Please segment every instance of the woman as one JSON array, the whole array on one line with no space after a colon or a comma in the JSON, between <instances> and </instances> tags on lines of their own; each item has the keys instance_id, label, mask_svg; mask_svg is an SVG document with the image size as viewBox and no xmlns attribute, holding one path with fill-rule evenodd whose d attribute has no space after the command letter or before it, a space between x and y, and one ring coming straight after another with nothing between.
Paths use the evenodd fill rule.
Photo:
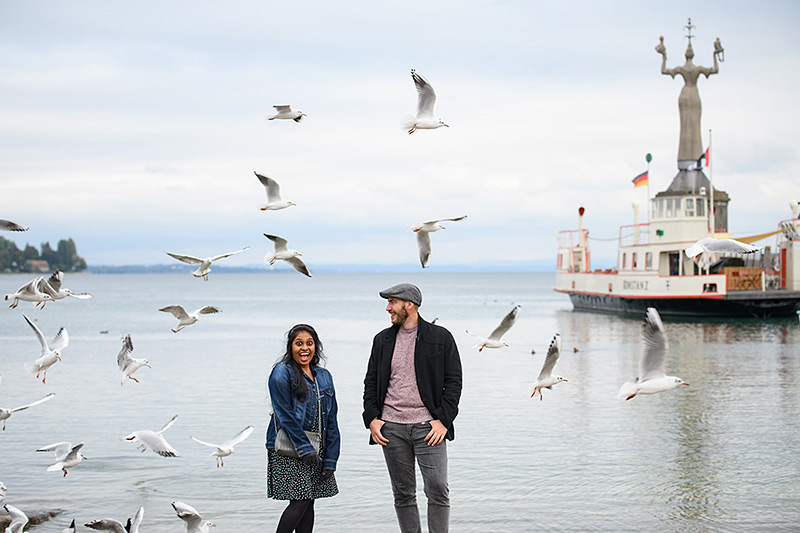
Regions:
<instances>
[{"instance_id":1,"label":"woman","mask_svg":"<svg viewBox=\"0 0 800 533\"><path fill-rule=\"evenodd\" d=\"M334 474L339 454L340 438L337 421L337 406L332 376L328 370L319 366L323 357L323 346L314 328L306 324L297 324L288 332L286 350L281 360L275 364L268 380L268 387L273 410L266 436L267 460L267 498L291 501L280 517L276 533L309 533L314 529L314 499L335 496L338 492ZM283 429L297 452L298 458L282 455L275 451L276 433ZM315 451L305 431L322 433L319 453Z\"/></svg>"}]
</instances>

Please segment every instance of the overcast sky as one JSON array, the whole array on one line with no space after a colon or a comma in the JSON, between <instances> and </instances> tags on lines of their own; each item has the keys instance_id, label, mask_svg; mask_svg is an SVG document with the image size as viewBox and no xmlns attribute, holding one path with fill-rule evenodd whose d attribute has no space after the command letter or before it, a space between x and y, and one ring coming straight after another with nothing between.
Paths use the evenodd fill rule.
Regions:
<instances>
[{"instance_id":1,"label":"overcast sky","mask_svg":"<svg viewBox=\"0 0 800 533\"><path fill-rule=\"evenodd\" d=\"M633 223L631 200L645 201L645 188L632 189L631 179L646 169L645 154L652 153L651 194L666 188L677 171L678 97L684 80L662 75L655 45L663 34L670 68L684 63L686 18L694 22L694 64L712 66L713 40L719 36L726 53L719 74L699 80L704 146L712 129L713 184L730 194L729 229L738 236L774 230L778 221L790 217L789 199L800 199L800 57L796 42L800 4L794 1L661 2L403 1L336 2L204 1L73 2L0 0L0 217L31 226L25 234L2 233L22 246L72 237L89 265L171 263L164 250L206 257L251 245L252 250L226 260L225 265L258 264L270 245L263 232L285 236L310 264L417 262L415 238L408 228L418 221L468 214L469 218L433 235L432 266L483 261L524 261L554 258L557 230L577 228L577 208L583 204L592 238L616 238L620 225ZM451 127L408 135L399 125L417 106L410 68L424 74L438 92L435 112ZM295 207L275 213L258 210L266 195L253 170L275 178ZM289 104L309 114L303 122L266 121L274 104ZM593 240L595 266L613 265L615 242Z\"/></svg>"}]
</instances>

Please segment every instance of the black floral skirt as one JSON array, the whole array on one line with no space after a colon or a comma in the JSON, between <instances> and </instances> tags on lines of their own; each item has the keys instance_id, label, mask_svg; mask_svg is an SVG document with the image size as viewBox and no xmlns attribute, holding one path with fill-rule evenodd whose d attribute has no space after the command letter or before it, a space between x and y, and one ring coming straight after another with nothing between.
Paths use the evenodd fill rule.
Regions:
<instances>
[{"instance_id":1,"label":"black floral skirt","mask_svg":"<svg viewBox=\"0 0 800 533\"><path fill-rule=\"evenodd\" d=\"M323 481L321 476L323 468L322 462L313 466L308 465L298 458L280 455L273 449L267 449L266 493L268 498L279 500L292 500L315 499L335 496L339 492L334 475ZM320 458L324 460L324 446L320 450Z\"/></svg>"}]
</instances>

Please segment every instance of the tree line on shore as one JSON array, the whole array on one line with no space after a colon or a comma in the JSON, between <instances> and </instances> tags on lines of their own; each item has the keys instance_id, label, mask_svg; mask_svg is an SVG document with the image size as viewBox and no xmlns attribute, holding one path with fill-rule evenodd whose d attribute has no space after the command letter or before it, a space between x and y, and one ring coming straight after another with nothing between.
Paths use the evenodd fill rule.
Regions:
<instances>
[{"instance_id":1,"label":"tree line on shore","mask_svg":"<svg viewBox=\"0 0 800 533\"><path fill-rule=\"evenodd\" d=\"M48 271L61 270L65 272L85 270L87 266L86 261L78 255L75 243L72 238L59 241L55 250L46 242L41 244L41 251L28 243L21 251L13 241L0 237L0 271L5 273L39 271ZM40 261L47 261L46 266Z\"/></svg>"}]
</instances>

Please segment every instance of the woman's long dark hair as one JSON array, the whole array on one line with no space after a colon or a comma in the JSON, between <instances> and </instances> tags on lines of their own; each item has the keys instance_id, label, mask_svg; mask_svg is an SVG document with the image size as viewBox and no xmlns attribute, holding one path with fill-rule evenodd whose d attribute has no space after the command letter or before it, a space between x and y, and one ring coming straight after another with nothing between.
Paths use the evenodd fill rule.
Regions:
<instances>
[{"instance_id":1,"label":"woman's long dark hair","mask_svg":"<svg viewBox=\"0 0 800 533\"><path fill-rule=\"evenodd\" d=\"M292 353L292 346L295 339L299 333L304 331L311 335L315 346L315 351L310 364L312 366L319 366L321 361L325 361L322 343L317 333L313 327L307 324L297 324L290 329L287 333L286 351L278 363L285 362L293 369L291 386L292 391L297 399L301 401L305 401L308 393L308 386L305 380L303 371L299 364L294 360Z\"/></svg>"}]
</instances>

